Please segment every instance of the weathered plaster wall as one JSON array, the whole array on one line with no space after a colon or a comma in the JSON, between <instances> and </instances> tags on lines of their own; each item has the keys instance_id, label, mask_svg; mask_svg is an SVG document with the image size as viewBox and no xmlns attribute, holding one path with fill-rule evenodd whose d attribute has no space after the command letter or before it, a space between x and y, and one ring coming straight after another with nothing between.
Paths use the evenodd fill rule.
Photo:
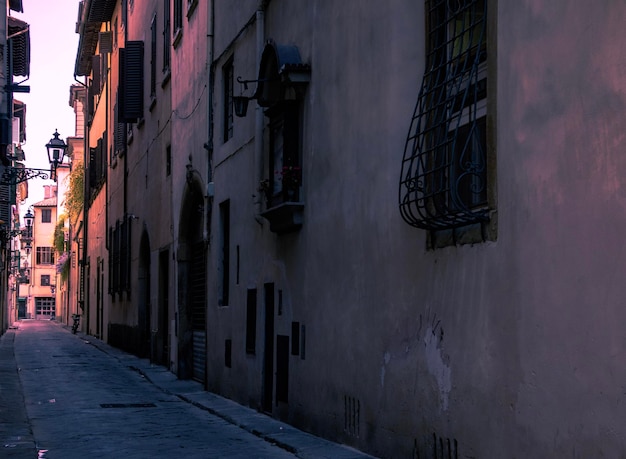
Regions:
<instances>
[{"instance_id":1,"label":"weathered plaster wall","mask_svg":"<svg viewBox=\"0 0 626 459\"><path fill-rule=\"evenodd\" d=\"M426 450L434 438L457 440L459 457L594 457L621 454L625 449L622 412L624 340L621 330L624 258L621 235L626 224L622 171L626 169L623 147L626 48L621 45L626 7L605 0L588 9L570 2L499 2L496 21L497 55L491 56L498 80L489 84L496 101L498 233L496 241L427 251L425 232L406 226L397 209L398 174L408 127L421 82L424 61L423 4L410 1L374 2L293 2L273 0L266 11L266 37L299 47L303 61L311 64L311 80L305 97L303 155L305 209L304 224L298 233L278 237L252 220L253 202L237 195L249 186L241 178L252 170L252 137L236 133L235 144L223 147L215 179L225 187L215 193L232 199L233 246L242 244L241 283L233 287L231 308L208 313L215 346L210 348L211 386L244 402L258 401L261 392L262 294L264 282L274 282L284 295L284 314L276 319L276 334L289 334L291 320L306 325L306 358L290 357L289 407L279 406L276 412L302 427L384 457L406 457ZM258 355L244 356L246 288L258 288ZM223 338L233 337L233 369L223 369ZM252 116L235 122L235 129L252 130ZM254 40L246 35L238 46L254 46Z\"/></svg>"}]
</instances>

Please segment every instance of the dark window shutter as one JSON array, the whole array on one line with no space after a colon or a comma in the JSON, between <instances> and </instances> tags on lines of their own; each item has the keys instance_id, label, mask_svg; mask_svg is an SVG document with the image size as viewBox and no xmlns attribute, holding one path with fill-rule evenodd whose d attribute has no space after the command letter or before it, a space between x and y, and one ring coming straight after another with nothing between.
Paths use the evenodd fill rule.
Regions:
<instances>
[{"instance_id":1,"label":"dark window shutter","mask_svg":"<svg viewBox=\"0 0 626 459\"><path fill-rule=\"evenodd\" d=\"M89 172L89 184L91 189L96 188L96 182L97 178L96 173L96 148L90 147L89 150L89 164L88 168Z\"/></svg>"},{"instance_id":2,"label":"dark window shutter","mask_svg":"<svg viewBox=\"0 0 626 459\"><path fill-rule=\"evenodd\" d=\"M96 179L99 183L103 175L103 162L102 158L103 154L103 145L102 138L101 138L97 140L96 155Z\"/></svg>"},{"instance_id":3,"label":"dark window shutter","mask_svg":"<svg viewBox=\"0 0 626 459\"><path fill-rule=\"evenodd\" d=\"M107 130L103 134L101 148L102 149L101 156L101 174L100 178L101 178L103 182L106 178L107 172L107 154L108 150L107 137Z\"/></svg>"},{"instance_id":4,"label":"dark window shutter","mask_svg":"<svg viewBox=\"0 0 626 459\"><path fill-rule=\"evenodd\" d=\"M120 61L119 65L120 69L119 88L119 120L124 122L133 123L143 117L143 102L144 80L143 75L144 67L143 63L144 49L144 45L142 41L128 41L125 48L120 48Z\"/></svg>"},{"instance_id":5,"label":"dark window shutter","mask_svg":"<svg viewBox=\"0 0 626 459\"><path fill-rule=\"evenodd\" d=\"M94 95L99 94L101 86L101 71L100 56L96 55L92 57L92 86L94 90Z\"/></svg>"},{"instance_id":6,"label":"dark window shutter","mask_svg":"<svg viewBox=\"0 0 626 459\"><path fill-rule=\"evenodd\" d=\"M112 31L105 31L103 32L99 32L98 36L99 50L100 54L111 53L113 48L112 43Z\"/></svg>"},{"instance_id":7,"label":"dark window shutter","mask_svg":"<svg viewBox=\"0 0 626 459\"><path fill-rule=\"evenodd\" d=\"M10 211L11 207L10 203L11 189L11 185L0 185L0 220L4 221L9 227L11 220L11 213Z\"/></svg>"},{"instance_id":8,"label":"dark window shutter","mask_svg":"<svg viewBox=\"0 0 626 459\"><path fill-rule=\"evenodd\" d=\"M95 106L94 97L95 97L94 92L94 88L93 81L92 83L88 88L87 113L88 111L89 119L90 120L94 113L94 104Z\"/></svg>"},{"instance_id":9,"label":"dark window shutter","mask_svg":"<svg viewBox=\"0 0 626 459\"><path fill-rule=\"evenodd\" d=\"M119 107L119 92L118 95L118 102L114 108L114 143L113 147L114 151L114 155L123 156L125 152L126 148L127 133L126 124L120 120Z\"/></svg>"}]
</instances>

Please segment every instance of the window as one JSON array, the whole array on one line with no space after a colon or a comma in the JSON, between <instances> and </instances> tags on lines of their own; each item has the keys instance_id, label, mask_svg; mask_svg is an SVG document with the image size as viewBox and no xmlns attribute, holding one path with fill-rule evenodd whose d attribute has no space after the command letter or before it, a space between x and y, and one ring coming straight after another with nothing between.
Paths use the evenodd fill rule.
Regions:
<instances>
[{"instance_id":1,"label":"window","mask_svg":"<svg viewBox=\"0 0 626 459\"><path fill-rule=\"evenodd\" d=\"M125 28L127 27L128 15L128 0L122 0L121 5L121 7L122 27Z\"/></svg>"},{"instance_id":2,"label":"window","mask_svg":"<svg viewBox=\"0 0 626 459\"><path fill-rule=\"evenodd\" d=\"M302 62L298 48L294 45L280 45L269 39L263 51L259 67L259 78L255 92L258 106L267 107L264 113L269 118L268 129L269 136L268 148L264 170L268 174L260 184L260 189L264 192L266 200L266 210L260 214L270 222L270 231L277 233L284 233L296 231L301 227L304 221L302 191L303 167L301 154L302 130L302 117L306 88L310 79L310 66Z\"/></svg>"},{"instance_id":3,"label":"window","mask_svg":"<svg viewBox=\"0 0 626 459\"><path fill-rule=\"evenodd\" d=\"M50 286L50 275L44 274L46 275L41 275L40 280L40 285L43 286Z\"/></svg>"},{"instance_id":4,"label":"window","mask_svg":"<svg viewBox=\"0 0 626 459\"><path fill-rule=\"evenodd\" d=\"M493 185L488 182L489 161L487 137L487 0L467 0L460 2L450 2L446 0L426 0L427 62L422 84L405 148L400 183L400 210L405 221L415 227L431 230L443 230L459 228L488 221L491 208L489 190Z\"/></svg>"},{"instance_id":5,"label":"window","mask_svg":"<svg viewBox=\"0 0 626 459\"><path fill-rule=\"evenodd\" d=\"M234 78L233 59L231 58L223 67L222 73L223 83L223 138L224 142L228 141L233 135L233 94Z\"/></svg>"},{"instance_id":6,"label":"window","mask_svg":"<svg viewBox=\"0 0 626 459\"><path fill-rule=\"evenodd\" d=\"M302 178L302 173L300 165L300 127L299 106L297 102L285 102L266 113L270 116L269 131L270 154L269 159L270 177L269 189L270 193L269 200L269 206L273 207L284 202L299 202L300 189Z\"/></svg>"},{"instance_id":7,"label":"window","mask_svg":"<svg viewBox=\"0 0 626 459\"><path fill-rule=\"evenodd\" d=\"M166 0L164 3L164 20L163 43L163 73L168 73L170 69L171 45L171 39L170 32L171 34L170 19L170 1Z\"/></svg>"},{"instance_id":8,"label":"window","mask_svg":"<svg viewBox=\"0 0 626 459\"><path fill-rule=\"evenodd\" d=\"M166 176L171 176L172 166L172 165L171 144L166 147L165 158L165 164Z\"/></svg>"},{"instance_id":9,"label":"window","mask_svg":"<svg viewBox=\"0 0 626 459\"><path fill-rule=\"evenodd\" d=\"M124 48L120 48L119 53L119 76L118 99L118 122L135 123L143 117L144 66L144 46L143 41L127 41Z\"/></svg>"},{"instance_id":10,"label":"window","mask_svg":"<svg viewBox=\"0 0 626 459\"><path fill-rule=\"evenodd\" d=\"M36 247L36 263L39 264L52 265L55 261L53 247Z\"/></svg>"},{"instance_id":11,"label":"window","mask_svg":"<svg viewBox=\"0 0 626 459\"><path fill-rule=\"evenodd\" d=\"M150 95L151 99L156 99L156 89L157 51L157 19L155 14L152 19L151 24L151 40L150 73Z\"/></svg>"},{"instance_id":12,"label":"window","mask_svg":"<svg viewBox=\"0 0 626 459\"><path fill-rule=\"evenodd\" d=\"M52 219L52 210L50 209L42 209L41 212L41 223L51 223Z\"/></svg>"},{"instance_id":13,"label":"window","mask_svg":"<svg viewBox=\"0 0 626 459\"><path fill-rule=\"evenodd\" d=\"M219 204L220 224L220 252L219 277L220 281L219 286L219 297L218 302L219 306L227 306L229 303L229 292L230 280L229 276L230 266L230 253L229 249L230 243L230 201L227 200Z\"/></svg>"},{"instance_id":14,"label":"window","mask_svg":"<svg viewBox=\"0 0 626 459\"><path fill-rule=\"evenodd\" d=\"M251 354L255 354L256 350L256 338L257 294L257 289L248 289L247 292L246 317L246 338L245 343L246 349L246 353Z\"/></svg>"},{"instance_id":15,"label":"window","mask_svg":"<svg viewBox=\"0 0 626 459\"><path fill-rule=\"evenodd\" d=\"M39 316L43 315L46 316L55 316L55 297L35 297L35 303L36 315Z\"/></svg>"},{"instance_id":16,"label":"window","mask_svg":"<svg viewBox=\"0 0 626 459\"><path fill-rule=\"evenodd\" d=\"M174 5L173 28L173 32L175 36L182 28L183 22L183 0L174 0Z\"/></svg>"},{"instance_id":17,"label":"window","mask_svg":"<svg viewBox=\"0 0 626 459\"><path fill-rule=\"evenodd\" d=\"M131 224L132 219L128 215L122 220L116 221L115 226L109 227L109 239L111 247L109 251L109 292L113 295L118 294L121 300L122 294L125 290L130 298L130 274L131 252L130 240Z\"/></svg>"},{"instance_id":18,"label":"window","mask_svg":"<svg viewBox=\"0 0 626 459\"><path fill-rule=\"evenodd\" d=\"M113 27L113 45L114 49L117 49L118 45L118 39L117 39L119 31L118 22L117 16L114 20Z\"/></svg>"}]
</instances>

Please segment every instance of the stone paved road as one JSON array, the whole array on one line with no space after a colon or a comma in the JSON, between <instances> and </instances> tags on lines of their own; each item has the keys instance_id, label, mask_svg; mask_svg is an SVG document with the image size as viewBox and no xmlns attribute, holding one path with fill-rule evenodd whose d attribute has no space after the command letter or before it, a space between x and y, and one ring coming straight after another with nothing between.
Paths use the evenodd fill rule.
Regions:
<instances>
[{"instance_id":1,"label":"stone paved road","mask_svg":"<svg viewBox=\"0 0 626 459\"><path fill-rule=\"evenodd\" d=\"M26 411L39 457L44 459L147 458L294 458L292 454L210 413L161 390L136 371L60 325L44 321L22 321L14 336L14 350L23 392ZM5 444L0 456L10 453L13 445ZM10 457L38 457L28 455L18 456L18 446Z\"/></svg>"}]
</instances>

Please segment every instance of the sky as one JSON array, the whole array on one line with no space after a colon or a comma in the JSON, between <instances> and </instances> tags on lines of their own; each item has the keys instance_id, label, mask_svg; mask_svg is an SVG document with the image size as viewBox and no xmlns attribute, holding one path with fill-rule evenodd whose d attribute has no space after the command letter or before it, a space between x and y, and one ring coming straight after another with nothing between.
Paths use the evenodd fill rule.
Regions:
<instances>
[{"instance_id":1,"label":"sky","mask_svg":"<svg viewBox=\"0 0 626 459\"><path fill-rule=\"evenodd\" d=\"M76 32L79 0L23 0L23 14L10 11L11 15L29 24L31 52L30 61L30 77L21 84L30 86L30 93L15 93L13 97L26 103L26 142L22 145L26 158L25 163L27 167L45 169L50 167L45 146L52 137L56 128L63 140L75 135L75 118L73 109L69 104L70 86L76 83L74 76L74 66L77 53L79 36ZM28 206L43 199L43 186L53 184L52 181L35 178L28 181L29 196L21 208L21 214L25 213ZM25 77L15 77L15 82L19 82Z\"/></svg>"}]
</instances>

